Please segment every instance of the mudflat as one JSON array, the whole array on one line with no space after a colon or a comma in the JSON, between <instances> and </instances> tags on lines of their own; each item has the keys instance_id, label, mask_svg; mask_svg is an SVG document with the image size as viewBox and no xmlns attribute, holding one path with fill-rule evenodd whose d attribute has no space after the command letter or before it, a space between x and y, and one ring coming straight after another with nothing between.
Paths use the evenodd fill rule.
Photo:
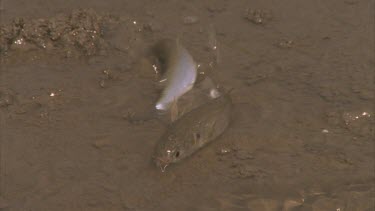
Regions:
<instances>
[{"instance_id":1,"label":"mudflat","mask_svg":"<svg viewBox=\"0 0 375 211\"><path fill-rule=\"evenodd\" d=\"M0 5L1 24L0 37L1 65L0 76L0 210L262 210L312 210L316 211L335 210L374 211L374 67L374 2L369 0L293 1L249 1L239 0L165 1L83 0L79 1L37 0L1 0ZM233 103L233 124L216 140L180 164L162 173L151 160L159 139L167 129L166 125L152 118L134 118L148 115L160 96L161 90L156 84L153 64L143 58L146 51L159 39L178 37L200 67L209 67L213 58L209 48L216 46L215 69L220 75L222 87L233 88L231 95Z\"/></svg>"}]
</instances>

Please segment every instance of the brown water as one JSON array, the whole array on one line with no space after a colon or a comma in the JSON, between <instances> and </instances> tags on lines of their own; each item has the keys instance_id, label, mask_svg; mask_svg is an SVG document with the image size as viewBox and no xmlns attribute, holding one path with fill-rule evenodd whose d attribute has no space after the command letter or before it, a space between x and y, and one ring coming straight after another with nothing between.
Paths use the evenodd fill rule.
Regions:
<instances>
[{"instance_id":1,"label":"brown water","mask_svg":"<svg viewBox=\"0 0 375 211\"><path fill-rule=\"evenodd\" d=\"M1 47L2 54L0 92L1 136L0 173L0 210L234 210L269 211L273 210L354 211L371 211L375 209L374 188L374 47L374 1L345 0L291 1L159 0L151 1L95 0L67 1L49 0L1 0L0 7L2 28ZM148 117L161 89L156 86L151 64L143 55L150 45L161 38L179 38L200 64L206 65L212 60L207 48L212 42L212 25L216 30L215 34L219 53L217 70L220 74L222 87L234 88L231 94L235 105L233 123L220 138L182 163L174 165L163 174L150 160L158 139L166 128L165 124L152 118L146 121L135 121L133 117Z\"/></svg>"}]
</instances>

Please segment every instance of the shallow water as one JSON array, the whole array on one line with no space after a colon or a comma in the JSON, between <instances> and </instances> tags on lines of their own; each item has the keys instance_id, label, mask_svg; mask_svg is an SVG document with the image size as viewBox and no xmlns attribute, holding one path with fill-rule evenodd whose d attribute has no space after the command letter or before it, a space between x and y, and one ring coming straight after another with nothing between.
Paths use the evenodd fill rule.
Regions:
<instances>
[{"instance_id":1,"label":"shallow water","mask_svg":"<svg viewBox=\"0 0 375 211\"><path fill-rule=\"evenodd\" d=\"M60 13L67 19L79 8L93 8L66 25L79 27L78 35L67 35L65 39L43 45L46 34L41 37L32 35L36 25L31 25L23 36L31 38L26 44L16 35L2 55L0 93L1 134L0 175L0 210L257 210L324 210L374 210L374 66L374 1L286 1L189 1L110 1L4 0L0 3L1 23L10 30L14 18L24 18L25 22L45 20L50 21ZM199 63L206 67L214 57L218 63L215 67L223 87L234 88L231 95L235 105L233 123L222 136L187 160L162 172L150 161L155 145L166 127L165 123L148 117L160 93L151 63L143 57L151 44L164 37L179 38ZM215 28L219 59L206 49L212 45L212 24ZM100 23L101 35L93 38L91 28L93 23ZM90 24L82 29L80 24Z\"/></svg>"}]
</instances>

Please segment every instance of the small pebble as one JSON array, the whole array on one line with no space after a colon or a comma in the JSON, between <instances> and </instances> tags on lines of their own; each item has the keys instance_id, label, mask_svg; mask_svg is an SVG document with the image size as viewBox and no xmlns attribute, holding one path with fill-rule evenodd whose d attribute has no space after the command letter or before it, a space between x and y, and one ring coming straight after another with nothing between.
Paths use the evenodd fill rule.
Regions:
<instances>
[{"instance_id":1,"label":"small pebble","mask_svg":"<svg viewBox=\"0 0 375 211\"><path fill-rule=\"evenodd\" d=\"M214 99L219 97L220 95L219 91L216 89L211 89L210 92L210 97Z\"/></svg>"},{"instance_id":2,"label":"small pebble","mask_svg":"<svg viewBox=\"0 0 375 211\"><path fill-rule=\"evenodd\" d=\"M326 129L324 129L323 128L322 133L328 133L330 132Z\"/></svg>"},{"instance_id":3,"label":"small pebble","mask_svg":"<svg viewBox=\"0 0 375 211\"><path fill-rule=\"evenodd\" d=\"M220 149L220 150L218 154L223 155L230 153L232 151L228 148L224 148Z\"/></svg>"},{"instance_id":4,"label":"small pebble","mask_svg":"<svg viewBox=\"0 0 375 211\"><path fill-rule=\"evenodd\" d=\"M103 80L100 80L99 84L101 88L105 88L106 86L105 80L101 79Z\"/></svg>"}]
</instances>

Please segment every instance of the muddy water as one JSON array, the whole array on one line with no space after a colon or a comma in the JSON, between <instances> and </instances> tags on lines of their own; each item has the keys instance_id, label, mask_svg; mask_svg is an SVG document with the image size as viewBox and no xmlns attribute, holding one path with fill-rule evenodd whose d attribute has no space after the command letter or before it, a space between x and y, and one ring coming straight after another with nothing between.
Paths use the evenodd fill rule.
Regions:
<instances>
[{"instance_id":1,"label":"muddy water","mask_svg":"<svg viewBox=\"0 0 375 211\"><path fill-rule=\"evenodd\" d=\"M365 0L327 1L204 1L86 1L1 0L0 7L2 28L1 53L0 113L1 117L0 210L294 210L374 210L374 140L373 136L374 68L374 2ZM166 128L165 123L148 117L160 93L160 88L156 85L151 63L141 57L149 45L162 38L180 38L196 60L204 66L212 62L209 50L212 24L214 25L219 55L217 70L220 74L222 87L233 88L231 95L234 103L234 122L220 138L190 158L162 173L152 163L151 158L156 142Z\"/></svg>"}]
</instances>

